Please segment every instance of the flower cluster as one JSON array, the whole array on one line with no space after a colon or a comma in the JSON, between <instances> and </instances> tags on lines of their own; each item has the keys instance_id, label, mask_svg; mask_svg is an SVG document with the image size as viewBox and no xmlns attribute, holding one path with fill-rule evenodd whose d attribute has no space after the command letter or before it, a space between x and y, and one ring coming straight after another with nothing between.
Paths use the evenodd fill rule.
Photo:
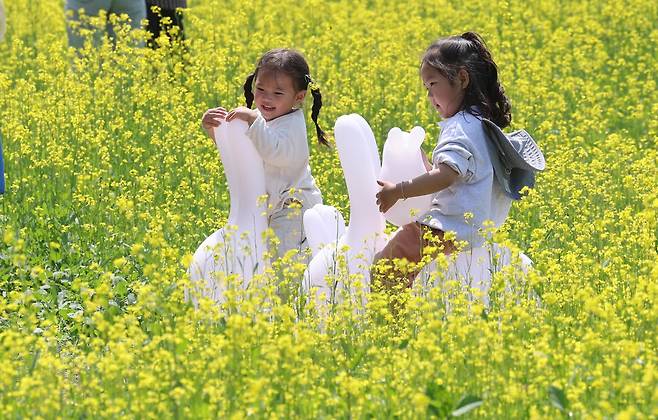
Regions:
<instances>
[{"instance_id":1,"label":"flower cluster","mask_svg":"<svg viewBox=\"0 0 658 420\"><path fill-rule=\"evenodd\" d=\"M640 418L658 417L658 304L658 164L658 99L656 54L658 10L651 2L501 1L436 2L254 1L231 5L216 0L192 1L184 16L186 39L154 49L133 47L146 33L117 30L117 39L74 51L67 49L63 1L7 1L8 33L0 48L0 122L6 166L7 192L0 199L0 417L77 417L190 418L443 417L468 411L487 418L549 418L558 416ZM443 261L412 290L372 295L364 307L359 299L339 299L329 308L315 308L300 291L304 267L293 254L273 263L248 292L231 291L223 308L203 299L196 310L184 298L189 255L206 236L226 223L229 200L223 169L215 147L198 126L202 112L209 107L242 105L242 82L263 52L279 45L303 51L324 97L320 125L330 128L338 116L356 112L368 119L380 144L391 127L423 126L430 135L423 146L429 153L438 133L437 116L428 103L418 73L421 53L435 38L474 29L484 35L513 106L513 127L529 130L544 149L549 169L538 177L537 187L513 207L507 223L492 239L521 248L535 263L527 275L513 266L495 273L486 306L476 292L442 273ZM326 201L346 215L350 206L336 150L311 143L311 167ZM339 270L336 280L350 281L349 274Z\"/></svg>"}]
</instances>

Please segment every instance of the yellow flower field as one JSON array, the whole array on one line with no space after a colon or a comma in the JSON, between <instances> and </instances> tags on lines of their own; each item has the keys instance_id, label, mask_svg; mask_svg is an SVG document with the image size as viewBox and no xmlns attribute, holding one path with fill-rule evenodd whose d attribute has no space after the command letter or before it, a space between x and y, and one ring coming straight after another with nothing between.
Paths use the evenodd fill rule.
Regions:
<instances>
[{"instance_id":1,"label":"yellow flower field","mask_svg":"<svg viewBox=\"0 0 658 420\"><path fill-rule=\"evenodd\" d=\"M63 0L5 0L8 32L0 48L0 122L6 166L7 191L0 200L0 418L415 418L463 416L491 418L658 418L658 59L658 4L639 0L594 2L562 1L329 1L230 2L191 0L185 15L186 45L154 50L129 47L130 39L144 34L121 32L115 49L108 43L77 55L67 48ZM438 134L437 115L428 104L417 70L422 52L436 38L469 30L481 32L500 68L501 79L512 102L513 128L525 128L537 139L547 159L547 170L538 176L537 188L513 207L508 220L495 239L515 245L533 260L535 269L526 276L512 270L495 274L490 307L471 301L451 282L425 292L404 295L404 308L394 317L384 296L373 296L366 309L338 305L324 318L310 308L279 301L270 284L245 301L234 299L221 310L206 302L196 312L183 298L186 262L203 239L226 222L229 200L223 169L215 147L200 129L200 116L209 107L242 105L242 83L259 56L272 47L289 46L303 51L324 97L319 123L329 131L339 115L357 112L371 124L381 147L389 128L421 126L429 133L423 148L431 152ZM336 149L317 146L309 109L307 113L313 172L326 201L347 215L349 204ZM267 275L295 288L305 268L285 260L274 263Z\"/></svg>"}]
</instances>

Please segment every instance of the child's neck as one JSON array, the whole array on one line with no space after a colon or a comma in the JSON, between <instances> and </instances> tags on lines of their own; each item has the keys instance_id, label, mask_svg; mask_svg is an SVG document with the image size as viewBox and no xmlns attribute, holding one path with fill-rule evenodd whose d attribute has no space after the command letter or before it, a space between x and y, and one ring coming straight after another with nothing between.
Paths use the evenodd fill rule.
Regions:
<instances>
[{"instance_id":1,"label":"child's neck","mask_svg":"<svg viewBox=\"0 0 658 420\"><path fill-rule=\"evenodd\" d=\"M292 108L289 111L283 114L271 119L266 119L267 122L269 122L282 117L290 114L296 111L299 108Z\"/></svg>"}]
</instances>

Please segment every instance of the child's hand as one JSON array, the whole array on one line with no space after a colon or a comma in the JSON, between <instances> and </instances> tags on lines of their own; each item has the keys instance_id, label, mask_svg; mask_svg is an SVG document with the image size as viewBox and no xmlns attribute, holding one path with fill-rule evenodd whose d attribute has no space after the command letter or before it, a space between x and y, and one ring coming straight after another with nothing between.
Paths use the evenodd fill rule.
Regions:
<instances>
[{"instance_id":1,"label":"child's hand","mask_svg":"<svg viewBox=\"0 0 658 420\"><path fill-rule=\"evenodd\" d=\"M383 187L376 195L377 200L376 203L378 204L380 212L384 213L390 209L400 198L402 198L400 189L397 184L394 184L390 182L377 180L377 184Z\"/></svg>"},{"instance_id":2,"label":"child's hand","mask_svg":"<svg viewBox=\"0 0 658 420\"><path fill-rule=\"evenodd\" d=\"M247 122L250 126L254 122L258 115L256 111L243 106L236 108L227 114L226 121L229 122L237 118Z\"/></svg>"},{"instance_id":3,"label":"child's hand","mask_svg":"<svg viewBox=\"0 0 658 420\"><path fill-rule=\"evenodd\" d=\"M218 127L221 123L221 121L225 119L227 114L227 110L221 107L208 109L203 115L201 123L202 127L210 137L214 139L214 128Z\"/></svg>"}]
</instances>

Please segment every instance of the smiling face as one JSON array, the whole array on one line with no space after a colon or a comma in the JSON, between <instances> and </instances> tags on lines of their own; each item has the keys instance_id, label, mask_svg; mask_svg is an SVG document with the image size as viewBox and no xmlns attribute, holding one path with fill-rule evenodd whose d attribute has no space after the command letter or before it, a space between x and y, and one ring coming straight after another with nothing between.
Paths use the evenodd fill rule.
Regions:
<instances>
[{"instance_id":1,"label":"smiling face","mask_svg":"<svg viewBox=\"0 0 658 420\"><path fill-rule=\"evenodd\" d=\"M255 82L254 97L254 103L266 121L272 120L288 113L292 110L294 106L302 102L306 94L306 90L297 91L294 85L293 80L290 76L280 71L275 71L262 69L258 74Z\"/></svg>"},{"instance_id":2,"label":"smiling face","mask_svg":"<svg viewBox=\"0 0 658 420\"><path fill-rule=\"evenodd\" d=\"M465 94L465 91L469 81L467 72L463 69L459 70L456 78L452 82L433 67L425 63L421 67L420 75L424 85L428 93L428 99L443 119L451 117L461 109Z\"/></svg>"}]
</instances>

